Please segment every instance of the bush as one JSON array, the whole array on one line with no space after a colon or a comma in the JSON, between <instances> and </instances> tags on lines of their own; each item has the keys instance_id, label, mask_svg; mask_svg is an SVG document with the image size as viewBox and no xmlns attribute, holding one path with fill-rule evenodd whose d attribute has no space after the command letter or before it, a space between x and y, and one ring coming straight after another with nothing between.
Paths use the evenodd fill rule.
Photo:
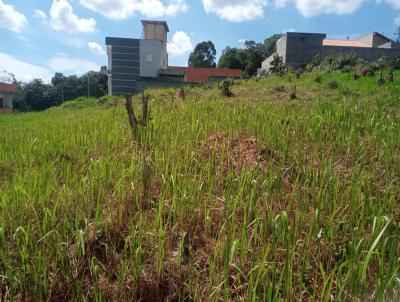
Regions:
<instances>
[{"instance_id":1,"label":"bush","mask_svg":"<svg viewBox=\"0 0 400 302\"><path fill-rule=\"evenodd\" d=\"M369 66L365 66L367 67L362 68L361 72L362 76L372 77L375 76L375 71Z\"/></svg>"},{"instance_id":2,"label":"bush","mask_svg":"<svg viewBox=\"0 0 400 302\"><path fill-rule=\"evenodd\" d=\"M339 86L338 82L334 80L332 82L331 80L328 84L328 87L331 89L337 89Z\"/></svg>"},{"instance_id":3,"label":"bush","mask_svg":"<svg viewBox=\"0 0 400 302\"><path fill-rule=\"evenodd\" d=\"M314 77L314 82L319 83L319 85L322 81L322 75L319 74Z\"/></svg>"},{"instance_id":4,"label":"bush","mask_svg":"<svg viewBox=\"0 0 400 302\"><path fill-rule=\"evenodd\" d=\"M285 90L285 86L284 85L280 85L278 86L273 89L277 92L284 92Z\"/></svg>"},{"instance_id":5,"label":"bush","mask_svg":"<svg viewBox=\"0 0 400 302\"><path fill-rule=\"evenodd\" d=\"M294 88L290 94L290 100L294 100L297 99L297 90L295 85Z\"/></svg>"},{"instance_id":6,"label":"bush","mask_svg":"<svg viewBox=\"0 0 400 302\"><path fill-rule=\"evenodd\" d=\"M357 54L353 53L355 54L351 54L339 55L335 54L322 58L319 56L315 57L311 64L315 69L320 70L324 72L332 72L336 71L345 72L350 72L357 66L364 62L359 58Z\"/></svg>"},{"instance_id":7,"label":"bush","mask_svg":"<svg viewBox=\"0 0 400 302\"><path fill-rule=\"evenodd\" d=\"M222 95L228 97L230 97L234 94L231 92L231 88L233 85L233 80L231 79L225 79L220 83L219 88L220 90Z\"/></svg>"},{"instance_id":8,"label":"bush","mask_svg":"<svg viewBox=\"0 0 400 302\"><path fill-rule=\"evenodd\" d=\"M391 71L390 69L387 77L387 82L394 82L394 73L392 68Z\"/></svg>"},{"instance_id":9,"label":"bush","mask_svg":"<svg viewBox=\"0 0 400 302\"><path fill-rule=\"evenodd\" d=\"M272 74L276 74L280 76L283 76L286 71L286 68L284 62L283 64L283 59L279 55L275 54L272 63L271 61L271 66L270 71Z\"/></svg>"}]
</instances>

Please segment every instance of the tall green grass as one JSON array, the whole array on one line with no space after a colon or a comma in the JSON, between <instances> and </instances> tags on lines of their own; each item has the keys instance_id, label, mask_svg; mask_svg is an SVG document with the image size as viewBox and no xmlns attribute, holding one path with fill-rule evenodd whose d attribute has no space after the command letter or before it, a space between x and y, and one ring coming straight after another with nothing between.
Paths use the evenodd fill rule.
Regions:
<instances>
[{"instance_id":1,"label":"tall green grass","mask_svg":"<svg viewBox=\"0 0 400 302\"><path fill-rule=\"evenodd\" d=\"M88 107L84 100L45 112L0 116L0 300L81 300L85 301L138 300L154 301L158 300L333 301L397 301L400 297L400 203L400 88L398 82L378 87L374 78L352 80L349 74L323 74L321 83L313 82L314 74L307 74L298 79L293 76L245 81L234 84L234 98L221 98L217 89L195 87L188 90L186 100L171 100L171 90L152 90L151 119L149 126L141 131L139 140L133 142L124 106L118 102L109 107L92 100ZM235 148L235 141L245 145L254 140L269 152L257 164L250 164ZM142 175L144 151L152 164L151 198L144 198ZM288 101L292 85L296 85L298 100ZM219 132L222 138L213 146L209 139ZM328 82L338 81L338 90L328 89ZM284 85L285 91L277 92L275 88Z\"/></svg>"}]
</instances>

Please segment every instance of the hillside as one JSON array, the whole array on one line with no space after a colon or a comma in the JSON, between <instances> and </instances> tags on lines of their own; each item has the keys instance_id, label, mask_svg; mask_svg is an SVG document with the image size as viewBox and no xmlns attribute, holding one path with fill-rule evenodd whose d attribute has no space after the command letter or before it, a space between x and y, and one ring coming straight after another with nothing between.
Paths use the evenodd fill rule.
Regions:
<instances>
[{"instance_id":1,"label":"hillside","mask_svg":"<svg viewBox=\"0 0 400 302\"><path fill-rule=\"evenodd\" d=\"M83 99L41 112L0 116L0 278L0 300L55 301L86 300L92 301L177 300L200 301L395 301L400 298L400 130L400 74L395 74L395 82L379 86L376 77L353 78L350 73L315 74L309 73L298 78L293 74L236 82L233 87L234 97L222 97L216 86L186 88L184 99L171 89L145 91L151 98L151 119L147 128L141 128L140 138L132 140L123 100L105 98L100 102L93 99L88 103Z\"/></svg>"}]
</instances>

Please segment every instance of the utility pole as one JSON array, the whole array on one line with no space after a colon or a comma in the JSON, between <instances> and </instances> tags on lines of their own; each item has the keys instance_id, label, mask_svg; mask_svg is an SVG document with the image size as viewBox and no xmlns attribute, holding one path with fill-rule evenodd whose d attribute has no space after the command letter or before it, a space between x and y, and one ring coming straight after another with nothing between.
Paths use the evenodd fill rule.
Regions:
<instances>
[{"instance_id":1,"label":"utility pole","mask_svg":"<svg viewBox=\"0 0 400 302\"><path fill-rule=\"evenodd\" d=\"M397 30L394 34L396 38L397 43L400 43L400 28L399 26Z\"/></svg>"},{"instance_id":2,"label":"utility pole","mask_svg":"<svg viewBox=\"0 0 400 302\"><path fill-rule=\"evenodd\" d=\"M88 99L90 96L90 77L89 79L90 75L90 72L88 72L87 77L87 83L88 95Z\"/></svg>"}]
</instances>

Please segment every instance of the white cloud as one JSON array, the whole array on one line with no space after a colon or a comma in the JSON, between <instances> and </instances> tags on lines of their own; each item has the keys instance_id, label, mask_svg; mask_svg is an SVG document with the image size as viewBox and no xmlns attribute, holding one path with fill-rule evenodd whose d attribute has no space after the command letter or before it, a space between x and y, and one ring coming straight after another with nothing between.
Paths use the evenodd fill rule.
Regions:
<instances>
[{"instance_id":1,"label":"white cloud","mask_svg":"<svg viewBox=\"0 0 400 302\"><path fill-rule=\"evenodd\" d=\"M47 24L47 20L48 18L45 12L41 10L37 9L35 9L34 12L34 18L41 20L43 23Z\"/></svg>"},{"instance_id":2,"label":"white cloud","mask_svg":"<svg viewBox=\"0 0 400 302\"><path fill-rule=\"evenodd\" d=\"M21 32L22 28L28 23L26 18L25 15L15 10L13 6L6 4L1 0L0 1L0 27L16 32Z\"/></svg>"},{"instance_id":3,"label":"white cloud","mask_svg":"<svg viewBox=\"0 0 400 302\"><path fill-rule=\"evenodd\" d=\"M243 44L247 41L249 40L247 39L240 39L239 38L238 43Z\"/></svg>"},{"instance_id":4,"label":"white cloud","mask_svg":"<svg viewBox=\"0 0 400 302\"><path fill-rule=\"evenodd\" d=\"M265 0L202 0L204 8L207 13L215 13L221 18L233 22L240 22L249 21L263 17L265 9L269 1ZM300 14L307 18L325 14L334 14L339 15L352 14L369 0L271 0L276 8L282 8L286 6L290 3L296 7ZM396 9L400 9L400 0L374 0L378 3L383 3L391 5Z\"/></svg>"},{"instance_id":5,"label":"white cloud","mask_svg":"<svg viewBox=\"0 0 400 302\"><path fill-rule=\"evenodd\" d=\"M174 33L172 40L173 41L168 44L168 52L173 56L180 56L185 55L189 53L193 50L193 45L191 39L185 32L181 31L178 31Z\"/></svg>"},{"instance_id":6,"label":"white cloud","mask_svg":"<svg viewBox=\"0 0 400 302\"><path fill-rule=\"evenodd\" d=\"M132 17L135 12L140 13L148 17L175 16L178 12L185 12L188 8L185 0L172 0L167 4L160 0L80 0L80 3L87 8L101 14L110 19L117 20L123 20Z\"/></svg>"},{"instance_id":7,"label":"white cloud","mask_svg":"<svg viewBox=\"0 0 400 302\"><path fill-rule=\"evenodd\" d=\"M399 9L400 9L400 0L377 0L378 3L386 3L392 5L394 8Z\"/></svg>"},{"instance_id":8,"label":"white cloud","mask_svg":"<svg viewBox=\"0 0 400 302\"><path fill-rule=\"evenodd\" d=\"M70 33L74 33L78 32L89 33L94 32L96 27L96 21L92 18L84 19L86 18L81 18L75 14L71 5L67 0L54 0L51 7L50 12L50 24L55 30L64 31Z\"/></svg>"},{"instance_id":9,"label":"white cloud","mask_svg":"<svg viewBox=\"0 0 400 302\"><path fill-rule=\"evenodd\" d=\"M202 0L204 8L207 13L211 12L217 14L221 18L233 22L242 22L257 19L262 17L264 13L264 8L267 4L267 0Z\"/></svg>"},{"instance_id":10,"label":"white cloud","mask_svg":"<svg viewBox=\"0 0 400 302\"><path fill-rule=\"evenodd\" d=\"M56 57L49 60L46 64L54 71L76 74L82 74L88 71L95 71L100 70L100 66L95 63L77 58L75 58L64 56L59 56L61 57Z\"/></svg>"},{"instance_id":11,"label":"white cloud","mask_svg":"<svg viewBox=\"0 0 400 302\"><path fill-rule=\"evenodd\" d=\"M46 82L49 82L53 74L49 69L45 68L25 62L16 58L11 55L4 53L0 53L0 71L6 71L10 72L14 74L17 80L25 82L28 82L34 79L38 78L42 79Z\"/></svg>"},{"instance_id":12,"label":"white cloud","mask_svg":"<svg viewBox=\"0 0 400 302\"><path fill-rule=\"evenodd\" d=\"M360 8L364 1L365 0L296 0L296 6L299 11L303 16L307 17L312 17L323 14L334 14L341 15L354 13L358 9Z\"/></svg>"},{"instance_id":13,"label":"white cloud","mask_svg":"<svg viewBox=\"0 0 400 302\"><path fill-rule=\"evenodd\" d=\"M105 55L106 53L106 52L98 43L94 42L90 42L89 41L88 46L91 52L97 55Z\"/></svg>"}]
</instances>

